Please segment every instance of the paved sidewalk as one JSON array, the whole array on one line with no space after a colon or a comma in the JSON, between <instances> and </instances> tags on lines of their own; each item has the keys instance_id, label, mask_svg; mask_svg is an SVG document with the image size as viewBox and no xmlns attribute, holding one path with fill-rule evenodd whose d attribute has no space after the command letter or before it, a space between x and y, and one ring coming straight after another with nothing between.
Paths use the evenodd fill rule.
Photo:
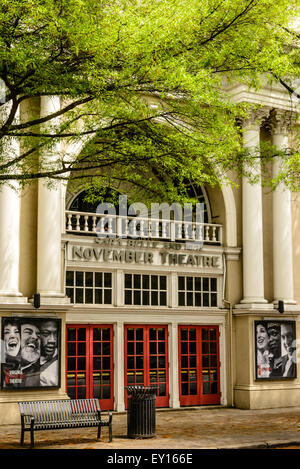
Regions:
<instances>
[{"instance_id":1,"label":"paved sidewalk","mask_svg":"<svg viewBox=\"0 0 300 469\"><path fill-rule=\"evenodd\" d=\"M181 410L157 410L156 415L156 436L151 439L136 440L127 438L127 413L113 415L113 441L108 443L108 429L103 427L101 439L97 440L97 432L96 428L47 431L40 431L35 433L35 449L104 449L108 450L121 449L133 450L140 449L184 449L236 449L240 448L249 449L274 447L286 444L295 445L300 445L300 408L287 408L264 410L247 410L223 408L193 408ZM29 433L25 434L25 444L22 448L19 443L20 435L20 425L11 425L9 426L0 426L0 449L20 449L29 447Z\"/></svg>"}]
</instances>

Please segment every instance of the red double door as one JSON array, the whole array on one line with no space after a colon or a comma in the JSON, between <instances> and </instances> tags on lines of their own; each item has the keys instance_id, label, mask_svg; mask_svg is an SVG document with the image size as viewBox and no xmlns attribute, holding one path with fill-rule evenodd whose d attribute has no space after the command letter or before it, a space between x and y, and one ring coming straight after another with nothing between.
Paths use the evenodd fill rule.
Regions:
<instances>
[{"instance_id":1,"label":"red double door","mask_svg":"<svg viewBox=\"0 0 300 469\"><path fill-rule=\"evenodd\" d=\"M127 325L125 328L125 386L138 385L145 385L143 386L155 385L157 388L156 407L169 407L169 388L168 365L168 331L167 326L161 325L157 326L153 325L149 326ZM127 407L127 392L125 395L125 404Z\"/></svg>"},{"instance_id":2,"label":"red double door","mask_svg":"<svg viewBox=\"0 0 300 469\"><path fill-rule=\"evenodd\" d=\"M219 355L219 330L217 326L184 326L182 324L179 328L179 372L180 406L220 404L220 378Z\"/></svg>"},{"instance_id":3,"label":"red double door","mask_svg":"<svg viewBox=\"0 0 300 469\"><path fill-rule=\"evenodd\" d=\"M66 345L67 349L66 358L66 378L67 392L70 397L75 399L84 398L99 398L102 410L110 410L114 408L113 401L113 325L67 325L66 336Z\"/></svg>"}]
</instances>

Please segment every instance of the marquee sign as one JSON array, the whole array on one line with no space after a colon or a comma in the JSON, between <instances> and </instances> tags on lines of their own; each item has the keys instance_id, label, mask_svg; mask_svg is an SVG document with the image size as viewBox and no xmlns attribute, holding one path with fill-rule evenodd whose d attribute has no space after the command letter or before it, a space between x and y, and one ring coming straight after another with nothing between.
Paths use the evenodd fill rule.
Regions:
<instances>
[{"instance_id":1,"label":"marquee sign","mask_svg":"<svg viewBox=\"0 0 300 469\"><path fill-rule=\"evenodd\" d=\"M197 251L197 244L192 244L192 249L187 249L186 244L176 243L160 243L152 241L134 240L104 239L106 240L96 239L94 245L79 244L81 245L68 243L67 252L67 257L68 261L81 262L135 264L162 266L166 267L177 266L201 268L210 268L222 271L222 259L219 253L214 254L203 252L200 247Z\"/></svg>"}]
</instances>

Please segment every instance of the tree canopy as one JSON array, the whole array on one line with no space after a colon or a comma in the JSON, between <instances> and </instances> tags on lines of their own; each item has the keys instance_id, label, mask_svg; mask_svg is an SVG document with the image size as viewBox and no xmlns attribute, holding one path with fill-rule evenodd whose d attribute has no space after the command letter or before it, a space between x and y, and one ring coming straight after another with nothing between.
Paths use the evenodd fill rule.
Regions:
<instances>
[{"instance_id":1,"label":"tree canopy","mask_svg":"<svg viewBox=\"0 0 300 469\"><path fill-rule=\"evenodd\" d=\"M251 160L243 148L237 118L246 117L249 107L246 103L234 104L224 90L224 80L242 82L255 89L261 87L262 77L277 83L298 99L297 89L293 88L293 80L299 76L299 36L291 23L299 13L300 0L160 0L0 0L0 75L4 91L0 105L0 183L16 179L25 184L37 178L82 180L90 194L106 186L128 187L140 197L179 199L185 198L186 180L192 180L197 184L219 184L220 180L232 181L232 172L242 174L244 160ZM298 188L300 164L296 141L294 150L282 155L284 164L281 178L294 190ZM41 117L38 111L40 97L53 95L61 97L61 110ZM74 156L68 149L84 139L85 144L79 155ZM21 146L20 155L13 152L11 142L17 138ZM269 146L263 154L266 161L278 153ZM58 141L61 148L50 161L46 158ZM266 183L275 183L266 177Z\"/></svg>"}]
</instances>

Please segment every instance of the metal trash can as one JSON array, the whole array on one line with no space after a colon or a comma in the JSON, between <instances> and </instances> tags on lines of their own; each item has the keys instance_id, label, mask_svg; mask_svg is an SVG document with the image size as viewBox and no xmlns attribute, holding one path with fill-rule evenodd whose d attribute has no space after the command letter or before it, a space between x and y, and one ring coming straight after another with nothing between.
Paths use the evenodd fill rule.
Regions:
<instances>
[{"instance_id":1,"label":"metal trash can","mask_svg":"<svg viewBox=\"0 0 300 469\"><path fill-rule=\"evenodd\" d=\"M156 426L156 416L155 411L157 386L147 386L138 385L134 386L127 386L126 388L128 395L127 425L127 434L128 438L142 439L145 438L152 438L155 436Z\"/></svg>"}]
</instances>

